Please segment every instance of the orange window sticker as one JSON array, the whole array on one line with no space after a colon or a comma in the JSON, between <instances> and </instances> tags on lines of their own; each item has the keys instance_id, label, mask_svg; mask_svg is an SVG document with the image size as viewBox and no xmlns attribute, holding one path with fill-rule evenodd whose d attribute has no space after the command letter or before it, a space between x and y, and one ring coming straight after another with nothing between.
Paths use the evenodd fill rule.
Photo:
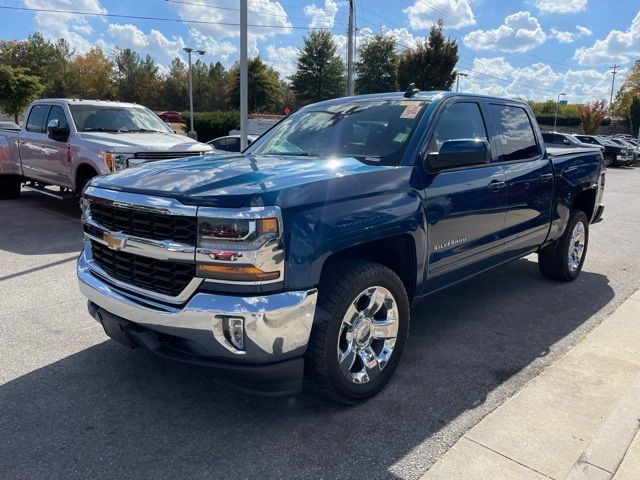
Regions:
<instances>
[{"instance_id":1,"label":"orange window sticker","mask_svg":"<svg viewBox=\"0 0 640 480\"><path fill-rule=\"evenodd\" d=\"M418 114L420 110L421 106L419 104L415 105L410 105L405 108L400 117L400 118L407 119L415 119Z\"/></svg>"}]
</instances>

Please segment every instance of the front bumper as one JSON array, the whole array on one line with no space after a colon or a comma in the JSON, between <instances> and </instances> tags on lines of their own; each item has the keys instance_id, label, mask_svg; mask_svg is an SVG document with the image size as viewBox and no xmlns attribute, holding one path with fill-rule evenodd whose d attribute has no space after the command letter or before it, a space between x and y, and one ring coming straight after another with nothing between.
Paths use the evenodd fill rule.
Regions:
<instances>
[{"instance_id":1,"label":"front bumper","mask_svg":"<svg viewBox=\"0 0 640 480\"><path fill-rule=\"evenodd\" d=\"M300 388L302 380L302 356L306 350L315 311L317 290L286 292L252 297L201 293L197 292L182 306L164 304L125 290L92 272L84 251L78 260L77 269L80 291L88 298L90 313L100 322L111 337L127 345L144 347L160 355L180 361L210 367L222 380L248 390L263 393L288 393ZM244 319L244 350L237 350L225 337L224 322L230 317Z\"/></svg>"}]
</instances>

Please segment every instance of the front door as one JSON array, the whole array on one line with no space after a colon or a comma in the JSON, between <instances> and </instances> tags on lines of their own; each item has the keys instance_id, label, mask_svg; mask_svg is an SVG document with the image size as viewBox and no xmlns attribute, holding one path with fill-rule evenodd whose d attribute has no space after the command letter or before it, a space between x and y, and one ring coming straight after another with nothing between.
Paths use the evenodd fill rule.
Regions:
<instances>
[{"instance_id":1,"label":"front door","mask_svg":"<svg viewBox=\"0 0 640 480\"><path fill-rule=\"evenodd\" d=\"M72 186L70 175L70 157L68 151L68 145L66 140L61 141L52 139L47 137L45 141L47 158L44 167L48 171L49 176L54 184L68 187ZM69 130L69 123L62 107L58 105L53 105L50 110L48 116L45 126L52 120L58 120L60 128Z\"/></svg>"},{"instance_id":2,"label":"front door","mask_svg":"<svg viewBox=\"0 0 640 480\"><path fill-rule=\"evenodd\" d=\"M503 234L505 222L506 202L506 179L503 166L495 162L487 164L456 168L427 174L425 186L425 210L428 236L427 293L488 268L496 264L504 242ZM434 132L426 153L437 152L445 141L474 139L488 141L486 123L478 102L459 101L448 106L436 121ZM492 151L492 157L497 157Z\"/></svg>"}]
</instances>

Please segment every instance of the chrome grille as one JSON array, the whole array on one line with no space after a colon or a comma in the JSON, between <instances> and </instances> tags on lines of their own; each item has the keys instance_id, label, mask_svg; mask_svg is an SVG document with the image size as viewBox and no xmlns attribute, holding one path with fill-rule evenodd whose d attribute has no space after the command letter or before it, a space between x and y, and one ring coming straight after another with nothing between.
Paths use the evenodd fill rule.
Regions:
<instances>
[{"instance_id":1,"label":"chrome grille","mask_svg":"<svg viewBox=\"0 0 640 480\"><path fill-rule=\"evenodd\" d=\"M170 240L187 245L195 246L197 239L197 217L191 217L150 212L129 208L122 208L98 202L91 201L89 209L91 218L94 222L109 230L120 232L130 235L157 240Z\"/></svg>"},{"instance_id":2,"label":"chrome grille","mask_svg":"<svg viewBox=\"0 0 640 480\"><path fill-rule=\"evenodd\" d=\"M203 152L182 152L160 151L155 152L141 152L135 153L135 158L139 159L152 160L158 160L178 158L182 158L196 156L201 156Z\"/></svg>"},{"instance_id":3,"label":"chrome grille","mask_svg":"<svg viewBox=\"0 0 640 480\"><path fill-rule=\"evenodd\" d=\"M110 277L146 290L174 297L181 293L195 276L195 263L182 263L160 260L119 251L112 250L98 242L91 241L93 261L107 273Z\"/></svg>"}]
</instances>

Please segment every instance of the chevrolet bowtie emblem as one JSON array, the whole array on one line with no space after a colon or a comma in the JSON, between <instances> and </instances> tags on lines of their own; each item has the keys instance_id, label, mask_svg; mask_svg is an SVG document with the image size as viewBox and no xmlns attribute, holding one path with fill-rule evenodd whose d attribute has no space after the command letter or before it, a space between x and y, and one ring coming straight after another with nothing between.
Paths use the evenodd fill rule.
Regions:
<instances>
[{"instance_id":1,"label":"chevrolet bowtie emblem","mask_svg":"<svg viewBox=\"0 0 640 480\"><path fill-rule=\"evenodd\" d=\"M125 247L127 239L125 235L118 233L106 233L102 236L104 241L110 249L115 250L119 250Z\"/></svg>"}]
</instances>

